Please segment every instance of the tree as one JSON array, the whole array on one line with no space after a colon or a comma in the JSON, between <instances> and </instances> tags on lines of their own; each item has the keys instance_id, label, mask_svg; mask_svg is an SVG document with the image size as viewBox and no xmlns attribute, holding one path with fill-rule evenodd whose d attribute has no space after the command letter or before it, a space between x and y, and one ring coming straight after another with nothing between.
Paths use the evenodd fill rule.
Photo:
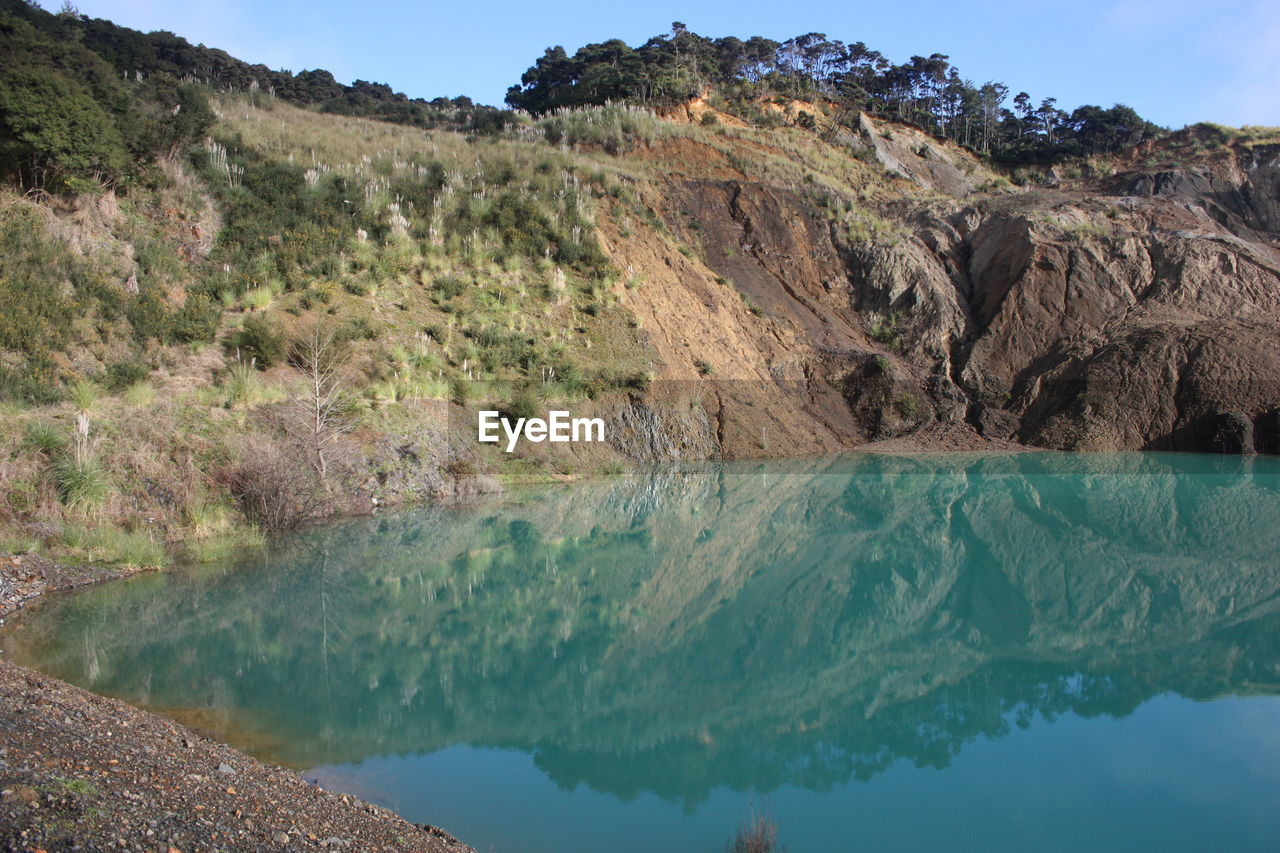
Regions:
<instances>
[{"instance_id":1,"label":"tree","mask_svg":"<svg viewBox=\"0 0 1280 853\"><path fill-rule=\"evenodd\" d=\"M127 155L122 139L109 114L81 87L65 76L52 70L19 67L5 69L0 79L0 161L18 173L25 186L43 187L53 179L94 175L109 178L117 176L127 165Z\"/></svg>"},{"instance_id":2,"label":"tree","mask_svg":"<svg viewBox=\"0 0 1280 853\"><path fill-rule=\"evenodd\" d=\"M294 412L289 424L290 430L303 444L312 466L322 483L326 483L337 439L351 429L352 421L346 414L347 409L344 390L344 375L348 354L346 343L334 325L316 322L296 340L290 360L306 379L306 392L294 401Z\"/></svg>"},{"instance_id":3,"label":"tree","mask_svg":"<svg viewBox=\"0 0 1280 853\"><path fill-rule=\"evenodd\" d=\"M1126 108L1082 108L1069 116L1049 97L1036 106L1026 92L1019 92L1008 110L1004 106L1010 90L1003 83L989 82L979 87L964 78L944 54L917 55L897 66L861 42L848 45L813 31L780 43L759 37L707 39L675 21L670 33L652 38L634 50L618 39L584 46L570 57L561 46L549 49L507 94L509 105L537 113L616 100L661 105L689 99L709 87L745 117L760 113L748 102L774 93L806 98L815 92L836 101L835 115L825 130L833 139L850 114L863 110L915 124L933 135L1012 162L1047 162L1081 153L1107 151L1161 132Z\"/></svg>"},{"instance_id":4,"label":"tree","mask_svg":"<svg viewBox=\"0 0 1280 853\"><path fill-rule=\"evenodd\" d=\"M997 135L1001 113L1001 106L1008 95L1008 87L1001 83L995 82L988 82L979 90L978 103L978 108L980 112L979 120L981 128L981 139L980 150L984 153L989 153Z\"/></svg>"},{"instance_id":5,"label":"tree","mask_svg":"<svg viewBox=\"0 0 1280 853\"><path fill-rule=\"evenodd\" d=\"M1159 128L1141 118L1132 108L1118 104L1109 109L1088 105L1077 108L1071 115L1067 123L1073 130L1078 147L1083 154L1110 153L1141 142L1154 136L1159 132Z\"/></svg>"}]
</instances>

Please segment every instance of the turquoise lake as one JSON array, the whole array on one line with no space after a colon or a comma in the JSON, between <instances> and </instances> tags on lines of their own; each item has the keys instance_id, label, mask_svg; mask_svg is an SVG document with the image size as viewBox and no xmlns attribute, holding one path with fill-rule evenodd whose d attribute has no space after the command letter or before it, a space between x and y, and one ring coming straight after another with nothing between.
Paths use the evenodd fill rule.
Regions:
<instances>
[{"instance_id":1,"label":"turquoise lake","mask_svg":"<svg viewBox=\"0 0 1280 853\"><path fill-rule=\"evenodd\" d=\"M1188 455L1028 453L1001 455L864 456L674 468L591 483L518 490L499 501L381 515L312 529L237 563L175 570L55 596L12 620L2 638L6 655L59 678L173 716L262 758L443 828L480 850L502 853L718 853L753 813L770 816L787 851L1274 851L1280 837L1280 459Z\"/></svg>"}]
</instances>

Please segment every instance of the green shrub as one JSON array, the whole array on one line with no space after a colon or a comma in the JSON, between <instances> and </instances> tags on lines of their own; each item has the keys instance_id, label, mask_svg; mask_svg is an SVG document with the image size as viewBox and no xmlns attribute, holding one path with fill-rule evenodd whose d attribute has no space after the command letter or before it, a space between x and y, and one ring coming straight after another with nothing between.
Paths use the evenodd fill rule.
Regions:
<instances>
[{"instance_id":1,"label":"green shrub","mask_svg":"<svg viewBox=\"0 0 1280 853\"><path fill-rule=\"evenodd\" d=\"M124 362L122 361L109 365L106 372L105 385L108 391L118 392L145 380L149 377L150 371L145 365L132 361Z\"/></svg>"},{"instance_id":2,"label":"green shrub","mask_svg":"<svg viewBox=\"0 0 1280 853\"><path fill-rule=\"evenodd\" d=\"M134 335L140 342L152 339L163 342L171 340L173 325L172 318L165 296L155 287L143 286L141 291L126 308L126 314L134 330Z\"/></svg>"},{"instance_id":3,"label":"green shrub","mask_svg":"<svg viewBox=\"0 0 1280 853\"><path fill-rule=\"evenodd\" d=\"M78 322L84 317L110 319L120 316L123 296L85 258L73 251L69 243L52 235L43 208L35 204L15 203L0 210L0 319L0 350L8 355L0 371L0 390L6 397L50 403L59 396L51 355L77 343ZM50 286L51 282L64 283L57 287Z\"/></svg>"},{"instance_id":4,"label":"green shrub","mask_svg":"<svg viewBox=\"0 0 1280 853\"><path fill-rule=\"evenodd\" d=\"M48 185L47 175L56 180L55 188L60 188L64 179L99 172L118 175L127 166L128 156L122 139L110 116L83 86L66 75L50 68L10 66L0 74L0 114L2 118L0 156L5 167L19 173L26 186ZM34 64L38 57L27 57Z\"/></svg>"},{"instance_id":5,"label":"green shrub","mask_svg":"<svg viewBox=\"0 0 1280 853\"><path fill-rule=\"evenodd\" d=\"M54 403L61 399L61 393L54 379L54 371L52 365L45 359L41 359L24 370L7 368L0 365L0 401L4 401L6 405L21 405L25 403L44 404Z\"/></svg>"},{"instance_id":6,"label":"green shrub","mask_svg":"<svg viewBox=\"0 0 1280 853\"><path fill-rule=\"evenodd\" d=\"M903 393L894 396L892 403L894 411L902 418L910 421L918 419L922 413L922 409L919 401L913 396L909 394Z\"/></svg>"},{"instance_id":7,"label":"green shrub","mask_svg":"<svg viewBox=\"0 0 1280 853\"><path fill-rule=\"evenodd\" d=\"M466 281L456 276L444 276L435 280L435 293L440 300L447 300L455 298L461 295L466 291L468 286Z\"/></svg>"},{"instance_id":8,"label":"green shrub","mask_svg":"<svg viewBox=\"0 0 1280 853\"><path fill-rule=\"evenodd\" d=\"M331 280L314 281L302 294L300 298L303 307L309 309L318 305L326 305L332 302L337 294L337 287Z\"/></svg>"},{"instance_id":9,"label":"green shrub","mask_svg":"<svg viewBox=\"0 0 1280 853\"><path fill-rule=\"evenodd\" d=\"M538 417L542 414L542 404L536 393L530 387L523 387L516 390L512 396L502 408L505 415L509 418L517 419L521 418L528 419Z\"/></svg>"},{"instance_id":10,"label":"green shrub","mask_svg":"<svg viewBox=\"0 0 1280 853\"><path fill-rule=\"evenodd\" d=\"M338 338L343 341L366 340L370 341L375 340L379 337L379 330L377 326L369 317L361 315L350 318L339 331Z\"/></svg>"},{"instance_id":11,"label":"green shrub","mask_svg":"<svg viewBox=\"0 0 1280 853\"><path fill-rule=\"evenodd\" d=\"M289 341L284 333L273 320L265 316L253 316L245 319L238 334L234 338L235 348L239 350L242 359L248 359L260 369L265 369L282 362L287 354L289 346Z\"/></svg>"},{"instance_id":12,"label":"green shrub","mask_svg":"<svg viewBox=\"0 0 1280 853\"><path fill-rule=\"evenodd\" d=\"M217 333L222 315L221 309L208 295L201 293L192 293L187 295L184 305L172 318L172 339L178 342L187 343L212 340Z\"/></svg>"},{"instance_id":13,"label":"green shrub","mask_svg":"<svg viewBox=\"0 0 1280 853\"><path fill-rule=\"evenodd\" d=\"M754 122L757 127L767 129L780 128L784 123L784 116L779 112L762 110Z\"/></svg>"},{"instance_id":14,"label":"green shrub","mask_svg":"<svg viewBox=\"0 0 1280 853\"><path fill-rule=\"evenodd\" d=\"M374 284L366 278L360 277L356 278L349 278L343 282L343 286L346 291L351 294L360 297L368 297L374 294L375 290Z\"/></svg>"},{"instance_id":15,"label":"green shrub","mask_svg":"<svg viewBox=\"0 0 1280 853\"><path fill-rule=\"evenodd\" d=\"M877 342L889 347L898 347L901 342L901 333L898 327L898 318L895 312L885 316L874 319L869 330L870 337Z\"/></svg>"}]
</instances>

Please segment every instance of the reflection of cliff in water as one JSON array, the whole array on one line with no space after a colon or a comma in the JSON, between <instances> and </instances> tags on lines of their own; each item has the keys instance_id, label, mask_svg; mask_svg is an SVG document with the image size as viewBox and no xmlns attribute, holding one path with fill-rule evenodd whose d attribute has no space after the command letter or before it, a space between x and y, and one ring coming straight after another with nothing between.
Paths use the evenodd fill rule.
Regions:
<instances>
[{"instance_id":1,"label":"reflection of cliff in water","mask_svg":"<svg viewBox=\"0 0 1280 853\"><path fill-rule=\"evenodd\" d=\"M784 783L819 789L877 773L899 759L940 768L971 739L1062 713L1123 715L1163 690L1203 699L1230 693L1275 693L1280 682L1280 465L1269 459L1026 455L989 457L871 458L674 471L563 490L540 490L515 503L362 520L313 532L264 565L138 579L55 600L8 637L15 654L57 676L156 707L193 706L234 711L243 738L278 740L271 758L303 766L465 743L530 749L543 769L565 787L581 782L624 797L645 790L693 803L717 785L770 790Z\"/></svg>"}]
</instances>

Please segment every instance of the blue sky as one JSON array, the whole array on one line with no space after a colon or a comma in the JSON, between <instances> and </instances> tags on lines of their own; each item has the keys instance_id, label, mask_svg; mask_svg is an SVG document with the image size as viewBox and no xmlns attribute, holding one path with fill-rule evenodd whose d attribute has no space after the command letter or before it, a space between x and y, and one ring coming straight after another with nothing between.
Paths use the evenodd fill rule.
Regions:
<instances>
[{"instance_id":1,"label":"blue sky","mask_svg":"<svg viewBox=\"0 0 1280 853\"><path fill-rule=\"evenodd\" d=\"M915 54L945 53L975 83L995 78L1038 99L1053 95L1066 110L1083 103L1127 103L1149 119L1175 128L1201 119L1228 124L1280 124L1280 0L1078 0L1072 3L923 0L869 3L798 0L760 4L714 0L628 2L492 2L488 0L341 3L330 0L259 2L248 0L80 0L80 12L144 30L169 29L195 42L223 48L243 59L289 70L326 67L345 83L358 78L388 83L412 96L469 95L484 102L499 104L506 90L547 46L561 44L571 51L585 43L617 36L634 45L680 21L705 36L762 35L780 40L815 30L837 40L863 41L898 63ZM46 8L58 8L58 0L42 0Z\"/></svg>"}]
</instances>

